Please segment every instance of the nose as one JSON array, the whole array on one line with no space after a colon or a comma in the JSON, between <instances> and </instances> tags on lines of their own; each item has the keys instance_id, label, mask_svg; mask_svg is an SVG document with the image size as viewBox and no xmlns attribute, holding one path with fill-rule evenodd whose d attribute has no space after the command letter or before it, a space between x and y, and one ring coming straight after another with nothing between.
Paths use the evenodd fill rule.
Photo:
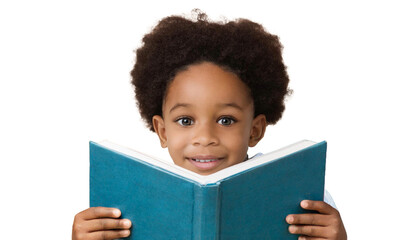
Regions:
<instances>
[{"instance_id":1,"label":"nose","mask_svg":"<svg viewBox=\"0 0 420 240\"><path fill-rule=\"evenodd\" d=\"M194 132L193 141L193 145L199 145L203 146L216 145L220 142L218 138L217 133L210 124L206 124L204 123L202 124L196 125L196 128Z\"/></svg>"}]
</instances>

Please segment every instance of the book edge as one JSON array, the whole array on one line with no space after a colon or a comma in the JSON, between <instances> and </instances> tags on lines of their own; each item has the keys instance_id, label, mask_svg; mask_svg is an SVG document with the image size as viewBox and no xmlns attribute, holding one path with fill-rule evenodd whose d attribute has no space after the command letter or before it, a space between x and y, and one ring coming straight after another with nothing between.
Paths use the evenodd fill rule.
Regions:
<instances>
[{"instance_id":1,"label":"book edge","mask_svg":"<svg viewBox=\"0 0 420 240\"><path fill-rule=\"evenodd\" d=\"M136 150L116 144L109 141L106 140L98 142L92 141L89 142L126 156L132 160L146 164L151 167L183 179L193 182L202 186L213 185L230 178L247 172L253 169L277 160L281 160L281 158L300 151L318 144L325 143L325 141L320 142L316 142L308 140L303 140L286 146L263 155L235 165L210 175L203 176L169 162L163 160L156 157L150 156Z\"/></svg>"}]
</instances>

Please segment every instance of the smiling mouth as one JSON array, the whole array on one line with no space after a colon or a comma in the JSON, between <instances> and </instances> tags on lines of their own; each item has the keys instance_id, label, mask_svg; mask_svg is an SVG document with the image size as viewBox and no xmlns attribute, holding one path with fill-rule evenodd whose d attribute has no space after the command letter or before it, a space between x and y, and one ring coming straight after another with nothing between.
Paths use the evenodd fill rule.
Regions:
<instances>
[{"instance_id":1,"label":"smiling mouth","mask_svg":"<svg viewBox=\"0 0 420 240\"><path fill-rule=\"evenodd\" d=\"M187 158L188 160L197 170L202 171L210 171L217 168L222 162L222 160L225 158L218 158L214 156L204 157Z\"/></svg>"},{"instance_id":2,"label":"smiling mouth","mask_svg":"<svg viewBox=\"0 0 420 240\"><path fill-rule=\"evenodd\" d=\"M198 162L203 162L201 163L206 162L212 162L220 160L221 159L197 159L191 158L192 160Z\"/></svg>"}]
</instances>

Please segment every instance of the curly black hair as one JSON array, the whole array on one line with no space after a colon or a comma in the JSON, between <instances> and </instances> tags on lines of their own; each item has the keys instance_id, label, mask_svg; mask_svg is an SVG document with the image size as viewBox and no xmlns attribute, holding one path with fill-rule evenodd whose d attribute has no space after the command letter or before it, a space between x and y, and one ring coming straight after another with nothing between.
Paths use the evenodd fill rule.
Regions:
<instances>
[{"instance_id":1,"label":"curly black hair","mask_svg":"<svg viewBox=\"0 0 420 240\"><path fill-rule=\"evenodd\" d=\"M178 72L191 65L207 61L215 64L233 72L249 87L254 104L254 116L264 113L268 124L274 124L280 119L285 108L284 103L285 95L291 92L288 88L289 78L281 55L282 47L278 37L265 31L262 25L256 23L246 19L239 19L227 22L212 22L208 20L206 13L198 12L196 19L191 20L181 16L172 16L162 19L152 31L144 36L142 46L136 50L136 61L131 73L137 103L141 116L151 131L154 131L152 120L153 115L162 115L162 106L168 86Z\"/></svg>"}]
</instances>

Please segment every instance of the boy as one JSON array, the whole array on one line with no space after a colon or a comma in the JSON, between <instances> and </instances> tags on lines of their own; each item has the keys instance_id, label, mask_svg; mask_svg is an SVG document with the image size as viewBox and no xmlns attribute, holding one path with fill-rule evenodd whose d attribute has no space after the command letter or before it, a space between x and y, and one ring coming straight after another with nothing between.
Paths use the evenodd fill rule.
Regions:
<instances>
[{"instance_id":1,"label":"boy","mask_svg":"<svg viewBox=\"0 0 420 240\"><path fill-rule=\"evenodd\" d=\"M205 14L199 13L196 22L180 17L168 17L160 21L153 31L143 38L144 45L137 50L136 63L131 73L141 115L150 130L157 133L162 147L167 147L175 164L203 175L208 175L248 159L247 149L254 146L263 138L267 124L275 124L281 117L284 110L284 96L290 92L287 87L289 80L281 55L281 47L278 37L265 32L262 26L244 19L226 23L212 23L207 20ZM300 203L303 208L319 212L310 214L296 214L287 216L286 221L290 224L289 231L294 234L299 234L301 239L346 239L346 233L338 211L325 202L305 200ZM117 219L121 214L118 209L97 207L85 210L76 215L73 227L73 239L112 239L130 236L131 222L127 219Z\"/></svg>"}]
</instances>

